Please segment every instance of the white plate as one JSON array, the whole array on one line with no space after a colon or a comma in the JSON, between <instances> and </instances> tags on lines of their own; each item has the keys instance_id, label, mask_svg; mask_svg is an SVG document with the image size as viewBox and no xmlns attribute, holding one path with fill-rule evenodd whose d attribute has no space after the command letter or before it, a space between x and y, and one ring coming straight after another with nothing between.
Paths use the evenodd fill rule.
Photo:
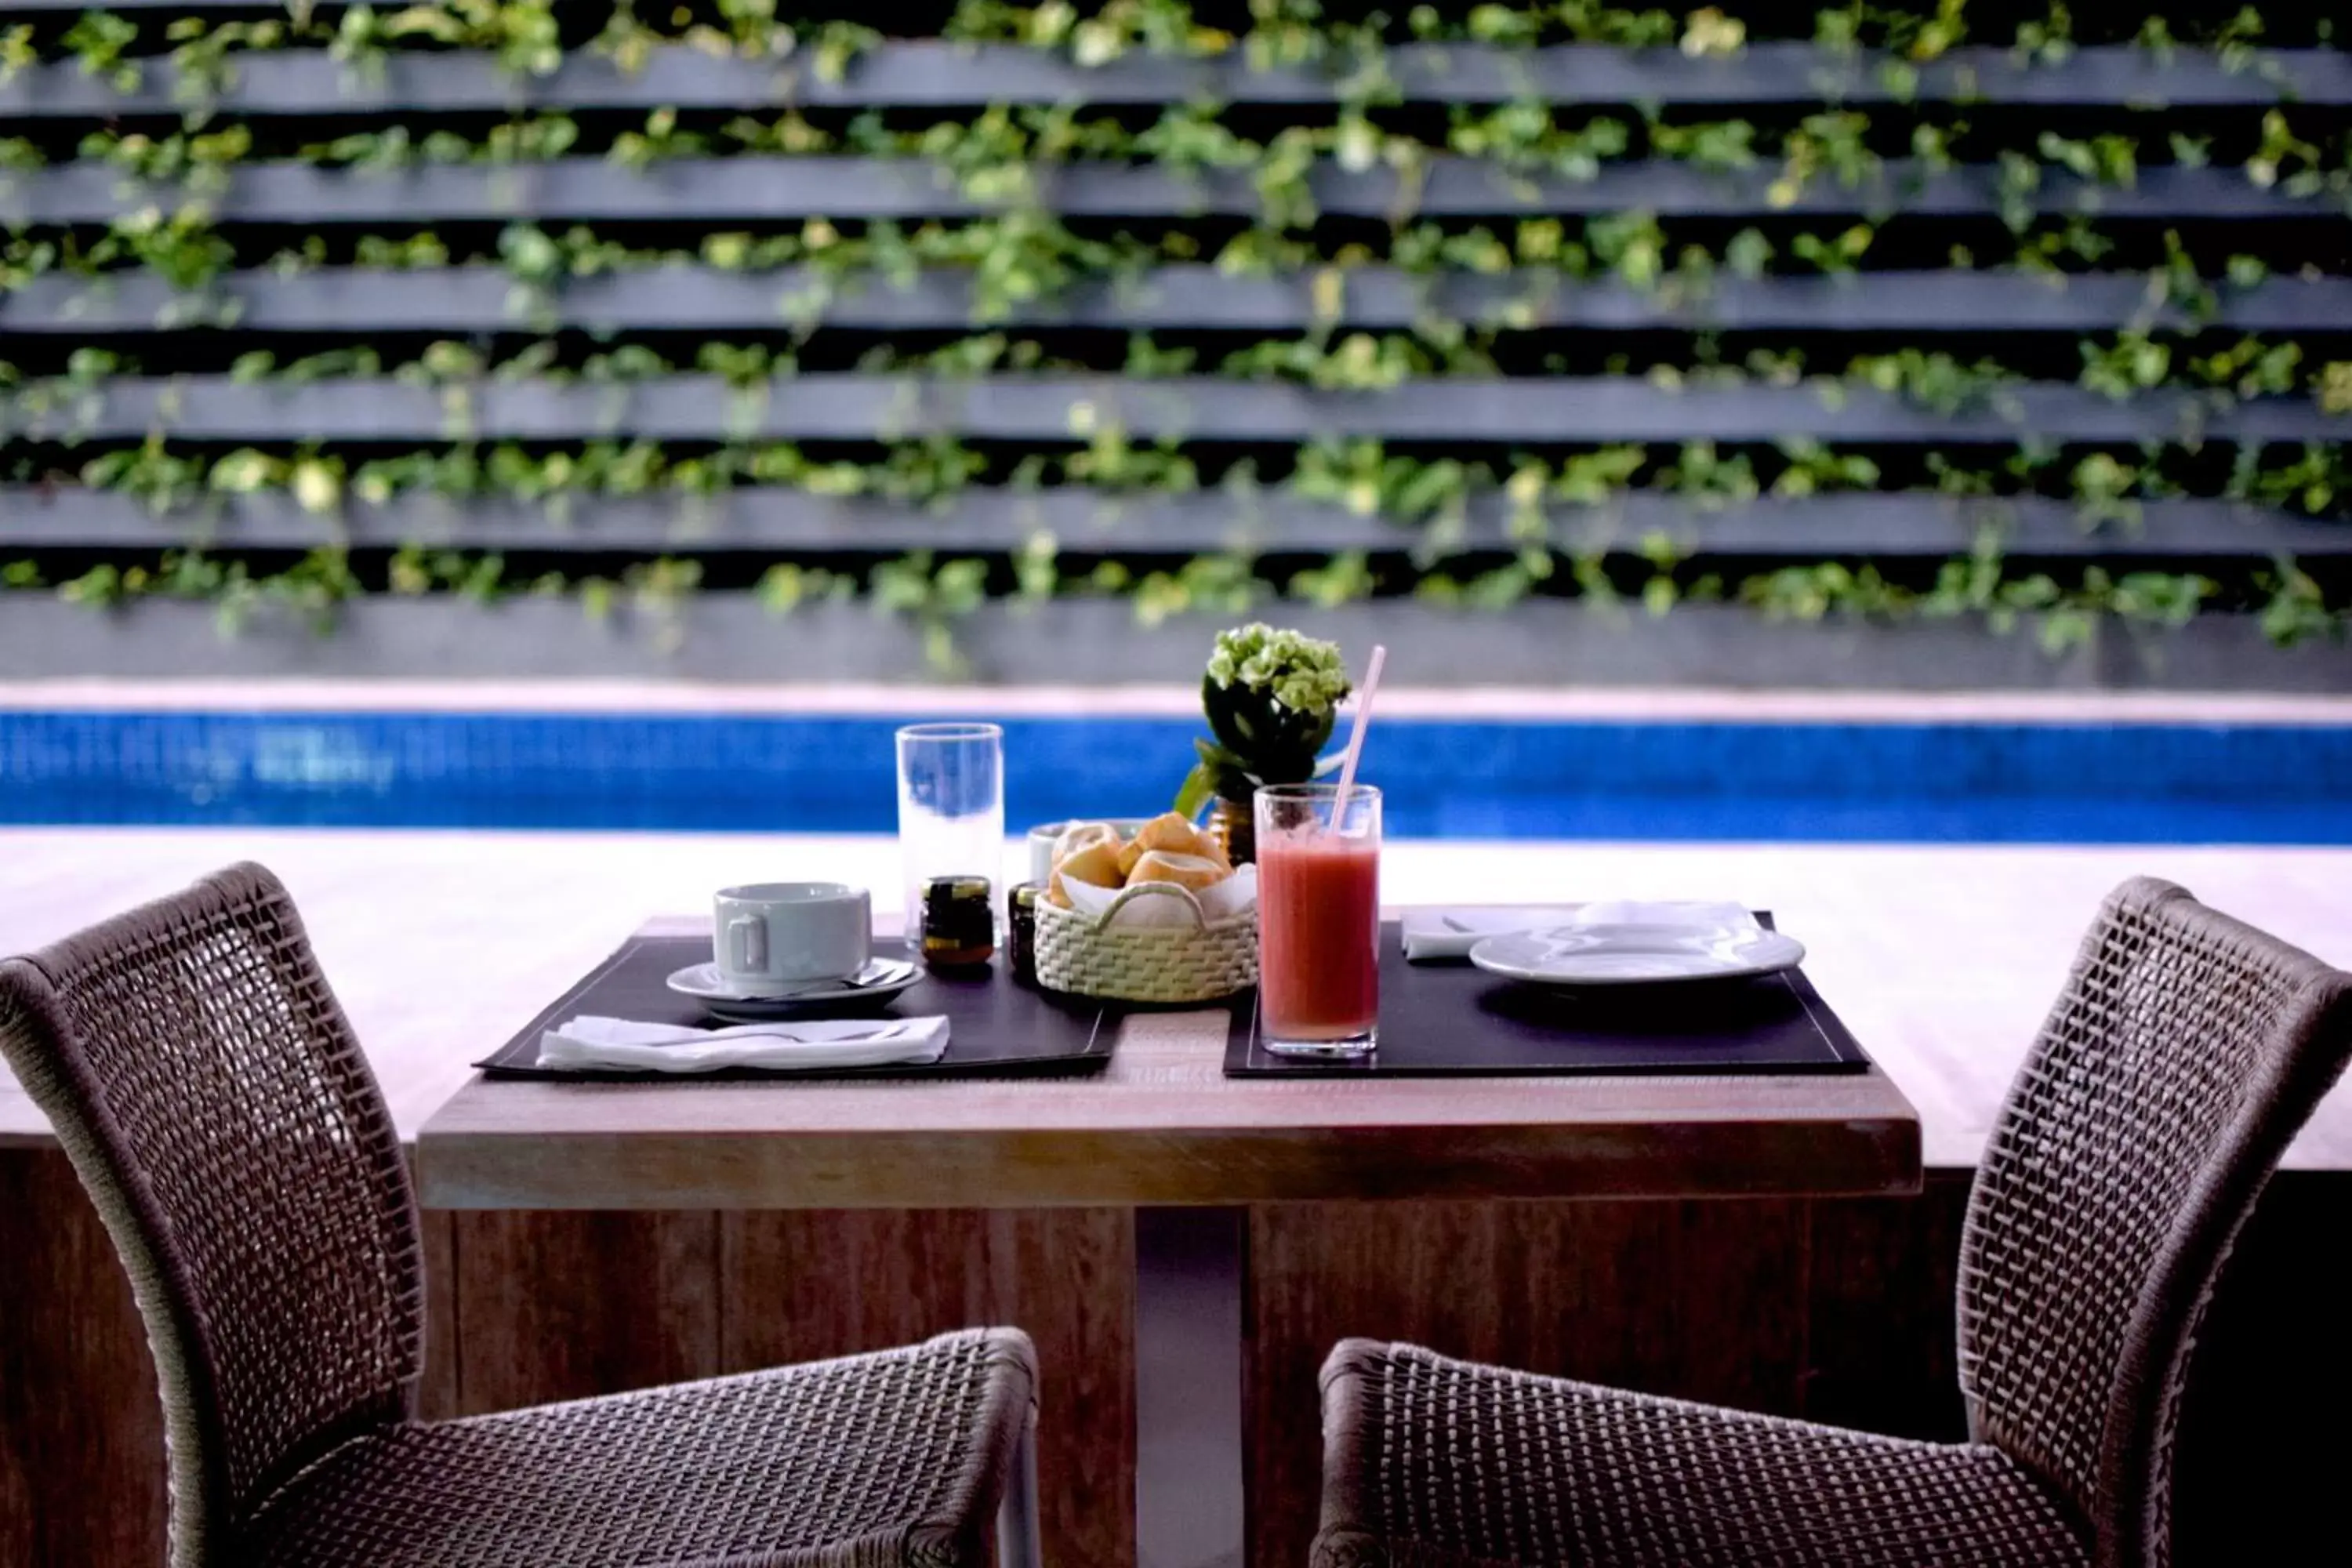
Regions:
<instances>
[{"instance_id":1,"label":"white plate","mask_svg":"<svg viewBox=\"0 0 2352 1568\"><path fill-rule=\"evenodd\" d=\"M1471 963L1488 972L1536 984L1580 987L1661 984L1762 975L1794 967L1802 961L1805 950L1800 942L1776 931L1748 927L1592 924L1487 937L1470 949Z\"/></svg>"},{"instance_id":2,"label":"white plate","mask_svg":"<svg viewBox=\"0 0 2352 1568\"><path fill-rule=\"evenodd\" d=\"M886 999L908 988L921 977L917 965L908 960L875 958L855 977L856 983L828 980L767 995L746 994L722 977L713 963L691 965L668 976L668 988L703 1003L709 1011L722 1018L757 1023L817 1007L837 1006L846 1003Z\"/></svg>"}]
</instances>

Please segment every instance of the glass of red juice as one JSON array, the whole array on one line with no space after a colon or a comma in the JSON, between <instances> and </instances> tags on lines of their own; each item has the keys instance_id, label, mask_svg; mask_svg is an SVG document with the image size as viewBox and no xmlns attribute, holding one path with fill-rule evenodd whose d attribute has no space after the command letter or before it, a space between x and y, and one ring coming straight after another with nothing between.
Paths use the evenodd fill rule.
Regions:
<instances>
[{"instance_id":1,"label":"glass of red juice","mask_svg":"<svg viewBox=\"0 0 2352 1568\"><path fill-rule=\"evenodd\" d=\"M1351 1058L1370 1053L1377 1047L1381 794L1370 785L1349 785L1343 799L1336 784L1307 784L1262 787L1255 795L1255 857L1258 882L1260 1044L1271 1053Z\"/></svg>"}]
</instances>

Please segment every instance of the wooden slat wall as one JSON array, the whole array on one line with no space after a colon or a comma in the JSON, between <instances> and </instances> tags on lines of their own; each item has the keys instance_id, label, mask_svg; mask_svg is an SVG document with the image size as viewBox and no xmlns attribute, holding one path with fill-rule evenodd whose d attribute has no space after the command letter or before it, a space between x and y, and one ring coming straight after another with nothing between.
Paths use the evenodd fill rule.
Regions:
<instances>
[{"instance_id":1,"label":"wooden slat wall","mask_svg":"<svg viewBox=\"0 0 2352 1568\"><path fill-rule=\"evenodd\" d=\"M719 1363L718 1215L707 1214L501 1211L453 1215L458 1409L472 1414L717 1374Z\"/></svg>"},{"instance_id":2,"label":"wooden slat wall","mask_svg":"<svg viewBox=\"0 0 2352 1568\"><path fill-rule=\"evenodd\" d=\"M869 498L819 496L784 487L744 486L695 504L610 499L569 531L570 542L614 550L696 549L711 552L856 549L886 531L903 543L946 549L1015 548L1042 528L1070 548L1113 547L1142 539L1157 551L1213 550L1249 540L1303 550L1389 549L1398 542L1397 525L1332 504L1278 494L1237 495L1224 490L1108 500L1076 490L982 490L909 514L900 503ZM1661 537L1687 551L1823 553L1867 550L1882 557L1946 557L1993 529L2018 552L2048 557L2094 551L2108 557L2220 555L2275 549L2307 556L2352 555L2352 527L2221 500L2179 499L2145 501L2130 521L2088 530L2071 503L2033 497L1965 497L1857 492L1713 503L1659 494L1630 494L1557 520L1554 536L1565 548L1604 551ZM430 543L463 549L535 549L557 528L541 507L514 502L412 497L348 509L336 526L355 548ZM152 545L164 536L152 511L137 497L0 484L0 510L20 546ZM210 521L220 542L255 549L309 549L323 538L321 520L283 497L225 497ZM1465 505L1459 527L1465 548L1502 549L1513 540L1507 499L1476 495Z\"/></svg>"},{"instance_id":3,"label":"wooden slat wall","mask_svg":"<svg viewBox=\"0 0 2352 1568\"><path fill-rule=\"evenodd\" d=\"M1238 276L1208 263L1182 263L1003 305L1003 326L1223 330L1413 329L1433 311L1496 325L1969 333L1995 320L2008 331L2106 331L2126 322L2178 330L2210 324L2250 331L2322 329L2352 312L2352 279L2274 277L2214 300L2209 319L2182 304L2151 301L2145 278L2126 275L2052 278L1952 270L1874 271L1866 285L1841 278L1719 279L1705 293L1660 293L1605 283L1570 284L1539 272L1430 276L1371 265L1348 268L1335 311L1318 304L1315 274ZM943 268L838 289L820 269L796 267L740 272L673 262L653 268L572 279L550 300L531 301L531 321L598 331L764 331L783 319L867 331L962 331L979 310L971 279ZM355 267L295 276L252 268L216 279L210 297L234 306L239 332L499 331L516 328L515 279L501 268L466 264L404 270ZM106 273L94 279L58 273L32 279L0 299L0 323L12 332L78 335L152 330L184 300L164 278Z\"/></svg>"},{"instance_id":4,"label":"wooden slat wall","mask_svg":"<svg viewBox=\"0 0 2352 1568\"><path fill-rule=\"evenodd\" d=\"M391 175L347 178L343 171L285 159L240 163L208 205L224 223L366 224L415 222L429 215L441 222L731 223L827 216L834 220L968 218L1007 211L1008 200L941 184L934 163L899 156L748 154L728 158L667 158L642 172L592 157L555 158L520 168L433 164ZM1922 160L1890 158L1866 179L1811 181L1784 205L1773 194L1777 170L1762 165L1726 176L1668 158L1605 163L1591 177L1518 173L1475 159L1436 153L1411 179L1387 170L1355 172L1324 162L1306 172L1306 190L1322 215L1383 219L1408 208L1421 217L1586 215L1645 208L1657 217L1857 215L1895 211L1937 217L2000 217L2005 202L1995 167L1978 163L1937 170ZM2041 215L2203 222L2251 218L2331 224L2341 219L2324 199L2252 184L2236 170L2157 165L2142 168L2132 186L2105 186L2052 170L2018 203ZM1193 171L1106 163L1032 165L1025 177L1046 206L1067 217L1255 216L1265 203L1249 172L1218 167ZM106 222L146 205L177 206L182 189L168 181L142 181L88 160L19 174L0 188L0 223L48 225Z\"/></svg>"},{"instance_id":5,"label":"wooden slat wall","mask_svg":"<svg viewBox=\"0 0 2352 1568\"><path fill-rule=\"evenodd\" d=\"M2053 279L1972 266L1719 279L1700 289L1577 281L1557 269L1330 266L1249 279L1199 260L1119 278L1095 269L1004 311L968 268L737 269L684 260L713 228L803 219L935 223L1034 208L1074 222L1243 218L1297 227L1253 170L1083 157L1038 161L1017 190L852 134L835 152L667 157L637 168L594 152L506 163L346 167L273 154L208 173L139 175L91 153L0 179L0 224L92 225L195 203L232 239L244 226L656 225L673 262L526 288L478 256L433 269L328 264L296 277L250 264L278 241L243 234L244 267L194 283L146 268L54 271L0 299L0 331L49 342L47 371L0 395L0 443L171 442L303 446L484 439L896 442L932 435L1058 452L1082 429L1179 441L1287 470L1283 447L1343 438L1432 443L1492 467L1512 444L1826 441L1904 448L1852 503L1885 503L1823 531L1816 496L1793 531L1765 500L1671 531L1682 551L1758 563L1966 557L1979 543L1915 478L1919 452L1958 445L2334 442L2341 425L2305 395L2214 399L2178 384L2120 402L2068 379L2073 350L2046 338L2019 365L2031 378L1947 403L1848 381L1843 388L1528 373L1550 331L1797 332L1822 365L1874 334L2002 333L2006 354L2042 334L2141 330L2329 331L2345 316L2347 278L2305 265L2330 256L2341 203L2291 178L2258 184L2242 169L2155 159L2116 184L2049 165L2017 190L2009 157L1892 157L1858 174L1791 182L1770 156L1728 170L1654 148L1580 171L1436 150L1408 169L1318 156L1296 190L1322 216L1382 222L1643 215L1669 221L1896 218L1920 259L1963 240L2018 211L2179 227L2210 263L2227 223L2278 276L2152 299L2139 263ZM258 121L268 152L368 121L416 139L532 106L599 115L790 104L819 110L967 110L979 104L1252 105L1236 130L1261 138L1281 119L1318 123L1373 68L1401 103L1649 106L1961 103L2042 106L2076 132L2205 104L2242 137L2275 104L2324 140L2352 100L2352 56L2338 48L2084 47L2056 61L1979 44L1924 63L1763 37L1723 58L1574 43L1530 49L1454 40L1261 70L1242 48L1195 60L1143 50L1082 66L1062 51L922 38L882 40L835 72L812 59L723 58L673 42L627 68L578 47L548 73L516 72L486 51L394 49L360 71L308 37L302 47L245 50L229 73L141 53L101 73L55 57L4 73L0 118L61 153L77 130L199 110ZM134 562L184 534L231 551L422 545L553 554L678 553L740 579L742 550L822 563L942 548L996 556L1047 533L1081 556L1088 542L1004 510L1035 503L1024 487L978 478L946 507L838 506L795 482L730 498L756 521L725 534L688 525L666 479L655 508L588 483L549 510L491 497L321 517L252 496L215 531L213 503L47 476L40 505L0 490L24 548ZM626 385L503 373L426 386L369 373L291 380L224 374L226 342L295 350L425 333L556 332L818 335L803 373L757 388L684 373ZM1416 375L1397 387L1333 391L1224 374L1160 378L1111 371L1100 333L1150 330L1239 337L1418 327L1435 314L1503 332L1511 376ZM2011 557L2200 556L2240 581L2277 553L2345 555L2348 529L2267 505L2242 529L2195 497L2152 500L2146 527L2088 529L2091 509L2052 493L2030 531L2001 533ZM1112 555L1293 553L1518 551L1532 522L1487 498L1509 531L1297 503L1267 510L1263 531L1154 528L1149 515L1092 531ZM1019 372L847 374L864 335L974 330L1038 329L1103 372L1076 381ZM1543 538L1559 551L1628 553L1646 534L1553 496ZM89 384L53 374L65 345L98 338L144 367ZM1090 506L1107 494L1065 476L1056 502Z\"/></svg>"},{"instance_id":6,"label":"wooden slat wall","mask_svg":"<svg viewBox=\"0 0 2352 1568\"><path fill-rule=\"evenodd\" d=\"M1921 1437L1957 1438L1964 1428L1953 1379L1952 1285L1967 1173L1933 1172L1920 1200L1280 1206L1252 1216L1253 1562L1269 1568L1303 1563L1319 1484L1314 1373L1332 1341L1349 1333L1409 1339L1519 1366ZM1049 1561L1065 1568L1132 1563L1131 1237L1124 1210L771 1214L436 1214L425 1216L430 1328L423 1406L436 1417L874 1348L971 1322L1019 1322L1037 1340L1044 1367L1043 1469ZM160 1425L150 1365L125 1279L63 1156L51 1149L0 1151L0 1564L104 1568L160 1562L164 1516ZM2240 1270L2214 1310L2195 1395L2203 1422L2182 1457L2180 1565L2291 1561L2319 1529L2352 1449L2340 1413L2352 1405L2352 1262L2344 1245L2352 1173L2291 1173L2280 1179L2239 1247Z\"/></svg>"},{"instance_id":7,"label":"wooden slat wall","mask_svg":"<svg viewBox=\"0 0 2352 1568\"><path fill-rule=\"evenodd\" d=\"M476 437L539 440L636 438L716 440L731 435L811 440L904 439L932 435L1051 443L1093 417L1139 437L1217 441L1385 438L1450 442L1549 440L1572 428L1582 441L1653 443L1689 437L1754 443L1800 436L1874 445L2013 440L2028 434L2076 441L2137 441L2157 429L2243 440L2328 439L2340 432L2339 420L2312 399L2276 395L2221 407L2195 394L2152 392L2121 404L2091 388L2038 383L2005 387L1978 406L1948 413L1869 388L1848 388L1832 402L1810 386L1660 386L1636 376L1435 378L1381 390L1329 390L1196 375L1148 380L1040 374L953 381L885 374L807 373L739 387L710 374L668 374L621 386L485 382L468 387L468 427ZM354 378L322 379L283 389L206 374L118 378L66 405L0 406L0 436L41 439L135 438L147 433L204 440L274 440L297 421L307 438L431 442L445 436L450 419L444 390Z\"/></svg>"},{"instance_id":8,"label":"wooden slat wall","mask_svg":"<svg viewBox=\"0 0 2352 1568\"><path fill-rule=\"evenodd\" d=\"M249 55L229 82L190 78L167 61L142 61L131 89L68 60L36 66L0 82L0 112L29 116L180 114L194 100L240 116L388 110L502 113L526 109L730 109L775 102L803 108L961 107L975 102L1111 105L1180 102L1303 104L1339 101L1350 73L1340 59L1318 68L1254 69L1240 50L1212 60L1158 58L1148 52L1087 66L1029 47L898 38L862 51L853 69L834 80L803 62L715 58L696 46L656 46L635 68L577 54L551 75L520 75L478 50L391 58L362 72L324 50L295 49ZM1880 104L1926 100L2069 105L2341 103L2352 100L2352 67L2334 49L2284 49L2242 62L2215 52L2090 45L2053 62L1991 46L1961 46L1927 63L1874 52L1759 40L1729 58L1691 58L1672 49L1565 44L1528 49L1459 42L1398 45L1384 52L1381 68L1401 101L1498 102L1526 99L1573 105L1589 102ZM15 1L12 11L79 9L76 4ZM206 10L275 9L209 3Z\"/></svg>"}]
</instances>

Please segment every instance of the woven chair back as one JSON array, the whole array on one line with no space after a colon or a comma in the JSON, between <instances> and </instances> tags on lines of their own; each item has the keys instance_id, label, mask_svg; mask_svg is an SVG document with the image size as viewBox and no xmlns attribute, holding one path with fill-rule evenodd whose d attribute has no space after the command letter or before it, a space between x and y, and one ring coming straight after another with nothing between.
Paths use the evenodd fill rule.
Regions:
<instances>
[{"instance_id":1,"label":"woven chair back","mask_svg":"<svg viewBox=\"0 0 2352 1568\"><path fill-rule=\"evenodd\" d=\"M242 865L0 969L0 1051L48 1116L127 1265L161 1380L171 1464L173 1563L180 1568L236 1560L241 1525L278 1483L332 1445L408 1412L423 1353L419 1242L411 1184L385 1104L345 1016L319 970L290 900L268 870Z\"/></svg>"},{"instance_id":2,"label":"woven chair back","mask_svg":"<svg viewBox=\"0 0 2352 1568\"><path fill-rule=\"evenodd\" d=\"M2352 1043L2352 978L2263 932L2201 905L2179 886L2141 878L2109 897L2001 1111L1979 1169L1963 1235L1959 1290L1959 1366L1973 1436L2000 1447L2069 1497L2095 1533L2101 1563L2164 1564L2169 1558L2170 1468L2193 1337L2234 1237L2287 1144L2340 1071Z\"/></svg>"}]
</instances>

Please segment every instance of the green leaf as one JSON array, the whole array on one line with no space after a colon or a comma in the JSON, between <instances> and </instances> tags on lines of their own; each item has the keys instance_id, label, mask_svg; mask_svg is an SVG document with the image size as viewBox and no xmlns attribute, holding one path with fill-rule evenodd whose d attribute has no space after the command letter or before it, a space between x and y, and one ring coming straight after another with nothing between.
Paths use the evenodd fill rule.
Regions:
<instances>
[{"instance_id":1,"label":"green leaf","mask_svg":"<svg viewBox=\"0 0 2352 1568\"><path fill-rule=\"evenodd\" d=\"M1205 760L1188 772L1172 802L1171 809L1190 819L1194 818L1217 793L1215 786L1216 773Z\"/></svg>"}]
</instances>

